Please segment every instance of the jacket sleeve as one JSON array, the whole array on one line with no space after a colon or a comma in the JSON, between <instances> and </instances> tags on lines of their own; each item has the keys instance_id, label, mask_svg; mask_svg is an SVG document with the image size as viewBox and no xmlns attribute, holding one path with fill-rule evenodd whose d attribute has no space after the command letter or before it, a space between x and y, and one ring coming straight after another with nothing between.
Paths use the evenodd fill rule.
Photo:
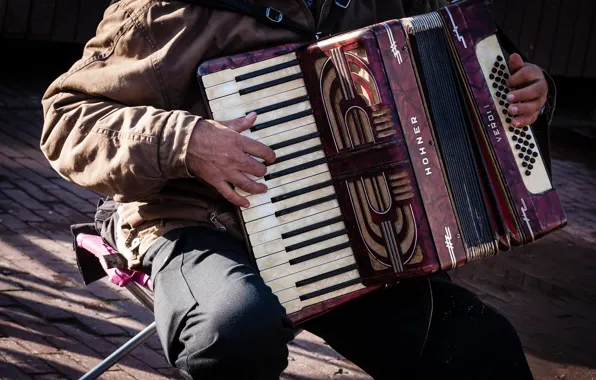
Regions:
<instances>
[{"instance_id":1,"label":"jacket sleeve","mask_svg":"<svg viewBox=\"0 0 596 380\"><path fill-rule=\"evenodd\" d=\"M168 46L157 46L140 22L153 2L145 1L142 7L131 9L121 1L107 9L94 37L85 46L82 58L67 72L55 80L47 90L42 99L44 122L40 145L42 151L54 169L67 180L110 196L120 202L139 201L157 192L170 179L191 177L185 162L187 148L192 131L201 117L179 110L170 110L164 79L160 75L160 58Z\"/></svg>"}]
</instances>

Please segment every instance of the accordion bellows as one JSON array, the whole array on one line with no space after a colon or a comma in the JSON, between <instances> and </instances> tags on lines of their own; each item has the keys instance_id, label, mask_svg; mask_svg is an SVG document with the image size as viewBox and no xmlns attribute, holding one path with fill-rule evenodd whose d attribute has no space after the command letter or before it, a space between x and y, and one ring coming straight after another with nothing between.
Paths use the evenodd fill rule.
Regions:
<instances>
[{"instance_id":1,"label":"accordion bellows","mask_svg":"<svg viewBox=\"0 0 596 380\"><path fill-rule=\"evenodd\" d=\"M557 191L553 187L531 127L513 128L507 108L509 68L496 33L496 27L486 1L468 0L449 5L436 12L410 18L389 21L305 45L288 45L211 60L198 67L198 78L213 120L230 120L255 111L258 115L255 125L244 134L273 148L278 156L263 178L255 179L268 185L268 193L255 195L239 192L250 200L250 209L238 209L249 251L261 275L295 322L306 320L361 295L400 280L450 269L532 242L566 225L566 218Z\"/></svg>"}]
</instances>

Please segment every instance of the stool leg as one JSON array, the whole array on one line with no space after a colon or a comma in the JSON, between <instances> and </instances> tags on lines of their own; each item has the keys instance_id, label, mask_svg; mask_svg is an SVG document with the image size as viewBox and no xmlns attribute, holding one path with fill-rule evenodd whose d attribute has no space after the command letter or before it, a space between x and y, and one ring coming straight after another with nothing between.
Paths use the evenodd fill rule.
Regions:
<instances>
[{"instance_id":1,"label":"stool leg","mask_svg":"<svg viewBox=\"0 0 596 380\"><path fill-rule=\"evenodd\" d=\"M79 380L86 380L95 379L108 370L125 356L150 338L156 333L156 323L155 321L122 346L94 368L80 378Z\"/></svg>"}]
</instances>

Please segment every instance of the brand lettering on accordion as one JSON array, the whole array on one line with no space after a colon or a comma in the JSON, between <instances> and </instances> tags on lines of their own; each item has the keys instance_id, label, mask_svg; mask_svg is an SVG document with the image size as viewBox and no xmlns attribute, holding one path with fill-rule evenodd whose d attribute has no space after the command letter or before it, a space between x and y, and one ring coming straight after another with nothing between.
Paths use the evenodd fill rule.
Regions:
<instances>
[{"instance_id":1,"label":"brand lettering on accordion","mask_svg":"<svg viewBox=\"0 0 596 380\"><path fill-rule=\"evenodd\" d=\"M430 160L426 157L422 157L422 162L425 168L425 172L427 176L432 174L432 168L428 165L430 165ZM418 121L417 117L412 117L410 122L414 125L413 130L416 135L420 134L421 130L419 124L418 126ZM426 148L421 146L418 150L421 156L422 156L426 155ZM421 136L417 136L416 139L418 145L420 145L424 144L423 137Z\"/></svg>"},{"instance_id":2,"label":"brand lettering on accordion","mask_svg":"<svg viewBox=\"0 0 596 380\"><path fill-rule=\"evenodd\" d=\"M487 112L487 116L489 123L490 121L489 128L493 134L496 138L498 143L499 142L503 139L499 136L501 135L497 124L495 121L496 120L494 115L493 114L492 110L488 110ZM484 107L488 109L489 106Z\"/></svg>"},{"instance_id":3,"label":"brand lettering on accordion","mask_svg":"<svg viewBox=\"0 0 596 380\"><path fill-rule=\"evenodd\" d=\"M224 121L257 112L256 123L243 134L273 148L277 158L262 178L251 178L268 186L266 194L252 194L236 189L251 202L249 209L237 209L248 249L260 274L295 323L309 319L354 298L409 277L424 276L440 270L448 270L533 241L566 225L567 221L557 192L551 185L530 126L517 130L507 124L504 79L508 74L487 0L463 0L422 16L391 21L323 39L306 46L287 45L206 61L198 67L198 78L211 118Z\"/></svg>"}]
</instances>

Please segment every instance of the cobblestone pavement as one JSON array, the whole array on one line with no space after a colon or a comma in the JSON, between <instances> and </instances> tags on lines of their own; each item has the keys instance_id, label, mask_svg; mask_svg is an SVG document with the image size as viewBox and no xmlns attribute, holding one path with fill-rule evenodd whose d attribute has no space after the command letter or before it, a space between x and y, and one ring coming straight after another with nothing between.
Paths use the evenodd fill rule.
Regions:
<instances>
[{"instance_id":1,"label":"cobblestone pavement","mask_svg":"<svg viewBox=\"0 0 596 380\"><path fill-rule=\"evenodd\" d=\"M152 314L124 291L101 281L85 288L79 281L69 233L69 224L90 221L99 194L79 188L63 180L51 169L38 149L42 118L39 103L40 96L52 77L0 77L0 377L6 379L76 379L153 320ZM562 131L556 133L553 140L555 150L554 177L568 212L569 226L537 243L492 259L468 265L453 272L455 281L479 294L485 301L506 315L518 329L537 379L596 379L596 264L593 260L596 243L596 155L586 143L578 144ZM316 337L302 332L291 346L290 365L283 379L371 379L367 375L337 354ZM105 375L105 379L151 379L178 378L165 360L158 339L154 337Z\"/></svg>"}]
</instances>

